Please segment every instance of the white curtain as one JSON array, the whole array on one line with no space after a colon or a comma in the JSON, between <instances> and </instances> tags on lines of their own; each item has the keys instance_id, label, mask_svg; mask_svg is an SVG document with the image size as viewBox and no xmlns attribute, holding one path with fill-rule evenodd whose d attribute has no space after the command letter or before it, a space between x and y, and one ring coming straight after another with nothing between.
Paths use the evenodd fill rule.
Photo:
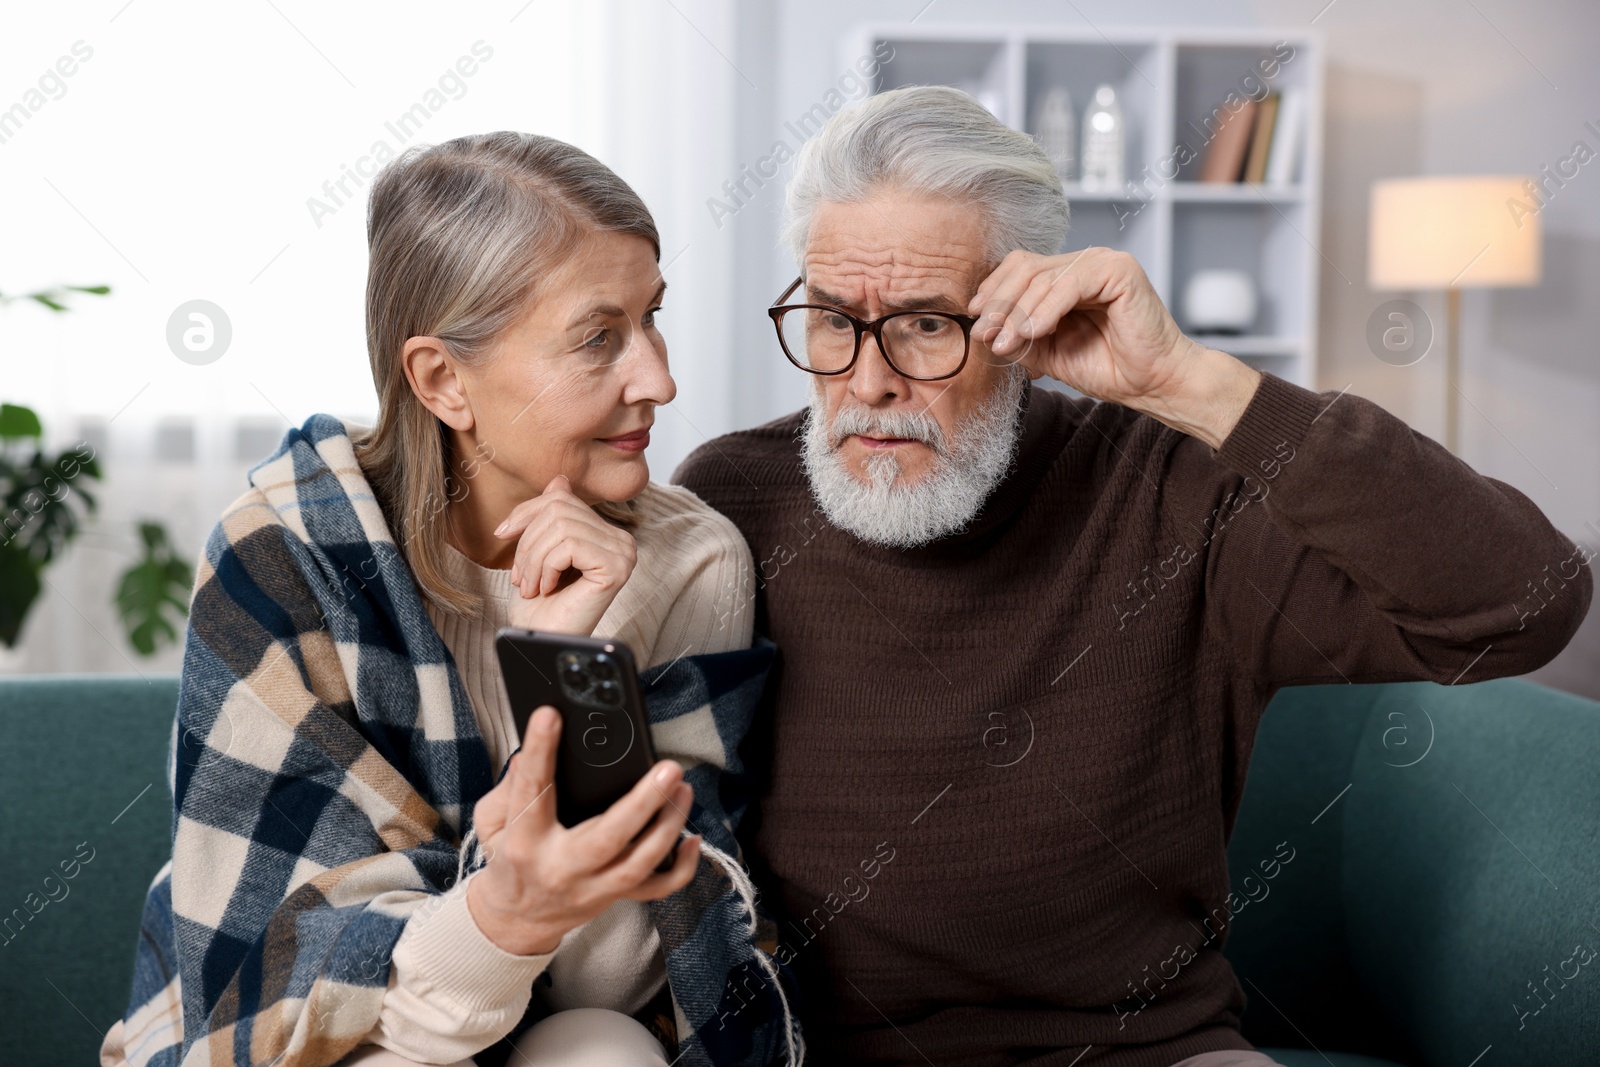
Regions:
<instances>
[{"instance_id":1,"label":"white curtain","mask_svg":"<svg viewBox=\"0 0 1600 1067\"><path fill-rule=\"evenodd\" d=\"M133 653L114 609L115 580L136 558L138 520L160 519L191 566L223 509L246 489L245 472L314 411L370 422L377 408L363 341L366 178L379 151L494 129L524 129L567 139L602 158L638 189L658 217L670 294L663 316L679 398L658 414L650 462L659 481L704 437L731 429L731 247L703 202L733 173L734 0L522 0L457 10L430 3L325 5L283 0L267 5L126 5L118 0L93 13L45 5L11 14L0 64L17 75L0 110L19 102L27 115L0 128L0 193L5 213L0 293L15 294L55 284L111 284L111 296L80 296L64 315L21 302L0 307L0 400L31 406L42 416L51 451L88 441L105 469L102 484L85 483L101 505L71 549L50 566L15 653L0 652L0 672L164 673L179 670L181 642L148 659ZM179 306L201 298L221 307L232 329L228 350L208 365L185 363L168 347L168 320Z\"/></svg>"},{"instance_id":2,"label":"white curtain","mask_svg":"<svg viewBox=\"0 0 1600 1067\"><path fill-rule=\"evenodd\" d=\"M602 5L608 23L603 61L609 76L602 78L604 106L597 153L639 192L651 209L661 233L663 272L670 288L660 321L678 391L673 403L657 412L649 456L653 479L665 482L680 459L708 438L733 428L732 294L735 276L733 230L717 226L705 203L735 172L733 132L735 98L746 87L737 65L734 0L608 0Z\"/></svg>"}]
</instances>

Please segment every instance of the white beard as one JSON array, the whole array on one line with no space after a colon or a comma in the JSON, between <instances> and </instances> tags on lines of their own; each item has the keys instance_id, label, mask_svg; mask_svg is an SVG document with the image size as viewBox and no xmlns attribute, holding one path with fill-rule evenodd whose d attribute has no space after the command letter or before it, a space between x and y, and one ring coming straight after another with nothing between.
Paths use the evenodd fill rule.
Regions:
<instances>
[{"instance_id":1,"label":"white beard","mask_svg":"<svg viewBox=\"0 0 1600 1067\"><path fill-rule=\"evenodd\" d=\"M960 531L977 515L988 496L1010 469L1021 433L1020 400L1027 373L1019 366L1012 365L988 399L953 431L953 441L947 440L936 419L927 412L890 411L874 412L860 406L843 405L828 428L820 380L812 382L810 410L802 446L802 459L814 495L830 522L865 541L890 547L912 548ZM923 441L935 452L931 466L916 483L907 483L892 449L870 455L860 464L868 479L860 480L837 450L845 437L861 432Z\"/></svg>"}]
</instances>

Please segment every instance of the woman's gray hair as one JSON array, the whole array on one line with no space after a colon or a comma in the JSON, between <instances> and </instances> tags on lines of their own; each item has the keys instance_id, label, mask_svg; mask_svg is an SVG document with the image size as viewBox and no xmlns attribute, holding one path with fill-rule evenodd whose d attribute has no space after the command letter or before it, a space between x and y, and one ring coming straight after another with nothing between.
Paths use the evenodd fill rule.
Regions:
<instances>
[{"instance_id":1,"label":"woman's gray hair","mask_svg":"<svg viewBox=\"0 0 1600 1067\"><path fill-rule=\"evenodd\" d=\"M1047 255L1058 253L1068 228L1069 210L1060 177L1048 156L1032 138L1002 123L971 95L947 86L912 86L877 94L833 116L819 133L801 147L787 191L783 238L802 266L813 213L819 202L859 202L881 189L895 187L944 195L979 206L988 213L988 256L995 265L1011 250L1020 248Z\"/></svg>"},{"instance_id":2,"label":"woman's gray hair","mask_svg":"<svg viewBox=\"0 0 1600 1067\"><path fill-rule=\"evenodd\" d=\"M480 594L454 587L447 577L445 531L484 457L455 455L449 428L420 401L405 374L401 352L411 336L437 336L460 364L479 368L493 358L494 343L538 305L546 283L598 232L628 233L646 240L659 261L661 243L649 210L632 188L602 162L573 146L546 136L500 130L407 149L382 169L372 185L368 210L369 265L366 300L367 351L380 406L376 425L352 434L353 449L421 593L449 613L474 617L484 609ZM612 522L627 525L633 512L629 502L601 501L594 510Z\"/></svg>"}]
</instances>

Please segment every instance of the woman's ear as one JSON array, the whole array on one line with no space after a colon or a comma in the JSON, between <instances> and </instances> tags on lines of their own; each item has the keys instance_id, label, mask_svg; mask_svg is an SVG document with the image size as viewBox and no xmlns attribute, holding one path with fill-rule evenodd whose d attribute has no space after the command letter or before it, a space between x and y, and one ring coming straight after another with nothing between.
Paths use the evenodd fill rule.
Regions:
<instances>
[{"instance_id":1,"label":"woman's ear","mask_svg":"<svg viewBox=\"0 0 1600 1067\"><path fill-rule=\"evenodd\" d=\"M415 336L408 339L403 346L400 361L409 385L423 405L447 425L458 431L467 432L473 428L474 418L458 363L448 352L443 341L435 336Z\"/></svg>"}]
</instances>

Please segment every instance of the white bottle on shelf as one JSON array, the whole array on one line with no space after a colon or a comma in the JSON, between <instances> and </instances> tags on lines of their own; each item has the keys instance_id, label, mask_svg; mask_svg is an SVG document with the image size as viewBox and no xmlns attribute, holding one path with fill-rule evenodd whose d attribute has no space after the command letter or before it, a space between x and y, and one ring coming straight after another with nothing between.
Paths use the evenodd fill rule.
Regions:
<instances>
[{"instance_id":1,"label":"white bottle on shelf","mask_svg":"<svg viewBox=\"0 0 1600 1067\"><path fill-rule=\"evenodd\" d=\"M1112 191L1120 189L1124 182L1124 166L1126 127L1124 116L1113 87L1102 83L1096 89L1092 100L1085 112L1081 161L1081 184L1085 190Z\"/></svg>"},{"instance_id":2,"label":"white bottle on shelf","mask_svg":"<svg viewBox=\"0 0 1600 1067\"><path fill-rule=\"evenodd\" d=\"M1049 90L1043 97L1034 114L1033 132L1041 147L1052 162L1063 181L1073 181L1076 175L1076 151L1077 145L1076 122L1069 91L1062 86Z\"/></svg>"}]
</instances>

